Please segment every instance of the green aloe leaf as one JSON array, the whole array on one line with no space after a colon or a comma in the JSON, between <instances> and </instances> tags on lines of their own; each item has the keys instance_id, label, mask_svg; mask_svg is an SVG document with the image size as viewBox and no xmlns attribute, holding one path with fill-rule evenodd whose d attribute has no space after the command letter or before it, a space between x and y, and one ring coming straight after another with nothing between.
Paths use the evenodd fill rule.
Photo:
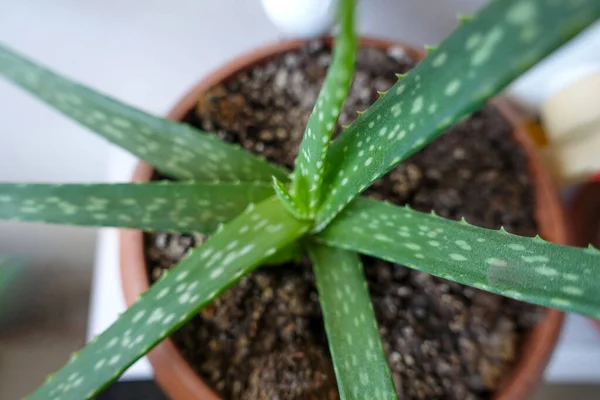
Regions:
<instances>
[{"instance_id":1,"label":"green aloe leaf","mask_svg":"<svg viewBox=\"0 0 600 400\"><path fill-rule=\"evenodd\" d=\"M217 228L219 224L232 219L238 215L251 203L262 201L273 194L272 185L259 183L225 182L205 183L189 181L179 182L159 181L161 182L124 184L14 184L6 183L0 184L0 220L11 220L76 225L132 228L150 231L161 230L183 232L210 232Z\"/></svg>"},{"instance_id":2,"label":"green aloe leaf","mask_svg":"<svg viewBox=\"0 0 600 400\"><path fill-rule=\"evenodd\" d=\"M306 204L310 214L314 215L322 193L321 186L325 166L324 164L332 134L346 97L349 91L355 61L357 45L356 34L354 30L354 18L355 0L342 0L340 4L338 17L340 30L335 40L331 64L316 103L309 118L307 125L295 164L295 171L293 177L292 193L302 204Z\"/></svg>"},{"instance_id":3,"label":"green aloe leaf","mask_svg":"<svg viewBox=\"0 0 600 400\"><path fill-rule=\"evenodd\" d=\"M287 187L280 181L277 178L273 177L273 188L277 196L290 213L299 219L309 219L308 211L306 210L305 205L298 202L298 198L291 195L291 194Z\"/></svg>"},{"instance_id":4,"label":"green aloe leaf","mask_svg":"<svg viewBox=\"0 0 600 400\"><path fill-rule=\"evenodd\" d=\"M383 349L361 261L357 253L319 245L312 245L309 250L315 273L319 297L340 394L341 400L386 399L397 399L395 388Z\"/></svg>"},{"instance_id":5,"label":"green aloe leaf","mask_svg":"<svg viewBox=\"0 0 600 400\"><path fill-rule=\"evenodd\" d=\"M221 141L215 136L194 129L187 125L156 117L117 101L67 79L39 65L0 45L0 74L62 113L112 142L151 164L163 173L178 179L259 181L270 182L273 175L283 180L287 180L287 173L238 147Z\"/></svg>"},{"instance_id":6,"label":"green aloe leaf","mask_svg":"<svg viewBox=\"0 0 600 400\"><path fill-rule=\"evenodd\" d=\"M598 318L600 314L600 251L593 248L584 249L553 244L538 237L530 238L510 234L503 230L491 230L472 226L464 221L458 222L369 199L356 199L316 238L323 243L359 252L397 263L453 281L523 301L579 313Z\"/></svg>"},{"instance_id":7,"label":"green aloe leaf","mask_svg":"<svg viewBox=\"0 0 600 400\"><path fill-rule=\"evenodd\" d=\"M322 229L347 204L373 182L403 160L423 147L464 117L483 106L486 100L495 94L533 65L600 17L600 0L498 0L492 2L471 20L464 23L421 63L398 81L390 90L359 117L330 148L325 164L326 168L323 184L328 190L317 216L317 230Z\"/></svg>"},{"instance_id":8,"label":"green aloe leaf","mask_svg":"<svg viewBox=\"0 0 600 400\"><path fill-rule=\"evenodd\" d=\"M217 296L279 249L284 248L309 230L307 225L291 217L278 200L272 198L248 210L223 228L200 247L194 250L169 273L158 281L148 290L109 328L78 353L74 354L68 363L48 380L28 398L32 400L46 400L50 399L71 400L88 399L98 394L102 388L116 379L127 367L188 320Z\"/></svg>"}]
</instances>

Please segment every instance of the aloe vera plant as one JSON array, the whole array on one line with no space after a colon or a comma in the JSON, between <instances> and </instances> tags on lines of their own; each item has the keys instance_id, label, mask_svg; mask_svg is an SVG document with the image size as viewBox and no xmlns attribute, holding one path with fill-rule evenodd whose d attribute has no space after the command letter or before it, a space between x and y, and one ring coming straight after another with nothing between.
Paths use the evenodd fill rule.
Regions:
<instances>
[{"instance_id":1,"label":"aloe vera plant","mask_svg":"<svg viewBox=\"0 0 600 400\"><path fill-rule=\"evenodd\" d=\"M406 76L398 76L399 81L332 143L332 131L349 87L357 44L353 25L354 0L341 0L332 63L308 124L293 172L286 171L206 133L144 113L66 79L0 45L0 74L71 118L153 165L158 171L179 181L136 184L56 185L9 183L0 184L0 218L65 224L208 233L211 237L159 280L107 330L70 359L67 364L30 395L30 399L80 399L94 397L130 365L243 276L271 260L283 260L300 248L313 260L319 296L341 398L345 399L396 399L358 253L367 254L511 298L600 318L600 252L592 247L582 249L480 228L359 196L377 178L476 109L515 78L600 17L600 3L596 0L496 0L473 17L464 19L457 30ZM174 204L176 208L166 213L164 204Z\"/></svg>"}]
</instances>

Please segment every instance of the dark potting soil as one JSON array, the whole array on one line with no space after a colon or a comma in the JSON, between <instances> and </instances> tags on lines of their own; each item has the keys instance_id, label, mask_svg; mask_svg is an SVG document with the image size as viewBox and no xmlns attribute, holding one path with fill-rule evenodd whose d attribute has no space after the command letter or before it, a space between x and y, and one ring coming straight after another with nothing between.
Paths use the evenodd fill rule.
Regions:
<instances>
[{"instance_id":1,"label":"dark potting soil","mask_svg":"<svg viewBox=\"0 0 600 400\"><path fill-rule=\"evenodd\" d=\"M373 258L362 257L385 349L400 399L484 399L489 397L510 371L519 355L519 345L524 333L543 315L537 308L437 278ZM301 264L262 268L243 278L172 336L174 343L197 373L225 399L337 399L338 395L313 276L307 261ZM536 233L531 182L528 172L526 155L512 139L510 126L493 106L486 106L394 169L368 191L369 195L426 211L434 209L439 215L454 219L465 217L470 223L490 228L504 227L511 232L530 236ZM216 133L224 140L238 143L255 154L261 154L271 161L291 167L309 115L330 61L330 54L321 42L314 42L302 49L284 54L262 65L240 73L206 93L185 120L188 124ZM348 124L356 118L356 110L362 110L376 100L378 90L387 90L395 81L394 73L407 72L416 61L396 47L387 52L364 47L359 54L353 86L339 121L340 126ZM205 235L146 234L150 278L154 281L194 246L201 244Z\"/></svg>"}]
</instances>

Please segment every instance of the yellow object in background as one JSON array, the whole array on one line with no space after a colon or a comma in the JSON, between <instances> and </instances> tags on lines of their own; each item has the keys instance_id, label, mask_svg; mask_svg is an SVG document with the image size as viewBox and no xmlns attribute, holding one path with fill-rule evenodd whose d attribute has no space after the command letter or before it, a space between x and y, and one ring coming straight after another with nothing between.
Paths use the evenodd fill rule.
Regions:
<instances>
[{"instance_id":1,"label":"yellow object in background","mask_svg":"<svg viewBox=\"0 0 600 400\"><path fill-rule=\"evenodd\" d=\"M564 86L551 95L541 106L540 117L542 124L541 133L534 128L530 131L537 143L542 145L546 138L547 142L543 149L547 158L551 162L554 174L560 185L566 185L585 181L589 179L600 171L600 68L594 71L589 71L584 75Z\"/></svg>"},{"instance_id":2,"label":"yellow object in background","mask_svg":"<svg viewBox=\"0 0 600 400\"><path fill-rule=\"evenodd\" d=\"M524 127L529 134L533 141L535 145L541 148L546 146L548 143L548 139L544 130L541 124L538 120L529 120L524 123Z\"/></svg>"}]
</instances>

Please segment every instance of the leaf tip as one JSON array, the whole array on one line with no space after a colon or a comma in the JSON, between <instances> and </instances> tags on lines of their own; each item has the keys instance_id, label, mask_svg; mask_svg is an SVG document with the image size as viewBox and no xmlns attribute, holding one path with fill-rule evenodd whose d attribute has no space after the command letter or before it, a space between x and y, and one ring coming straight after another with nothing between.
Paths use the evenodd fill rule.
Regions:
<instances>
[{"instance_id":1,"label":"leaf tip","mask_svg":"<svg viewBox=\"0 0 600 400\"><path fill-rule=\"evenodd\" d=\"M586 252L593 255L600 255L600 249L596 248L593 244L589 244L585 250L585 252Z\"/></svg>"},{"instance_id":2,"label":"leaf tip","mask_svg":"<svg viewBox=\"0 0 600 400\"><path fill-rule=\"evenodd\" d=\"M309 218L309 214L307 210L300 204L298 204L297 199L293 197L291 191L280 181L275 177L273 177L273 184L277 197L288 211L298 219L304 220Z\"/></svg>"},{"instance_id":3,"label":"leaf tip","mask_svg":"<svg viewBox=\"0 0 600 400\"><path fill-rule=\"evenodd\" d=\"M438 48L438 46L436 45L425 45L424 47L426 51L427 54L429 54L437 50Z\"/></svg>"},{"instance_id":4,"label":"leaf tip","mask_svg":"<svg viewBox=\"0 0 600 400\"><path fill-rule=\"evenodd\" d=\"M458 13L457 16L457 18L460 24L464 24L469 22L473 20L474 16L473 14L468 14Z\"/></svg>"}]
</instances>

